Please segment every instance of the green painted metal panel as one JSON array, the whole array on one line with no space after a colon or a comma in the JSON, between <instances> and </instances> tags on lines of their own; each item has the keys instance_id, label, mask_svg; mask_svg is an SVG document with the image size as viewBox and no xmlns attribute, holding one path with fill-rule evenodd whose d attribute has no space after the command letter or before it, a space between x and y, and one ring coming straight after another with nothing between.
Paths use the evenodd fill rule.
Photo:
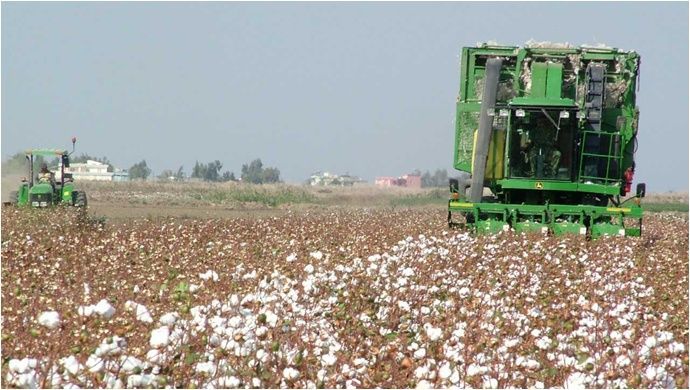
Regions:
<instances>
[{"instance_id":1,"label":"green painted metal panel","mask_svg":"<svg viewBox=\"0 0 690 390\"><path fill-rule=\"evenodd\" d=\"M625 228L619 225L611 223L594 223L590 228L592 238L597 238L605 235L612 236L625 236Z\"/></svg>"},{"instance_id":2,"label":"green painted metal panel","mask_svg":"<svg viewBox=\"0 0 690 390\"><path fill-rule=\"evenodd\" d=\"M576 103L573 99L567 98L551 98L545 97L541 98L525 97L517 97L508 102L512 106L539 107L539 106L554 107L562 107L571 109L576 107Z\"/></svg>"},{"instance_id":3,"label":"green painted metal panel","mask_svg":"<svg viewBox=\"0 0 690 390\"><path fill-rule=\"evenodd\" d=\"M495 234L502 231L508 231L510 227L508 224L502 221L494 220L482 220L484 221L479 221L475 224L476 232L480 234Z\"/></svg>"},{"instance_id":4,"label":"green painted metal panel","mask_svg":"<svg viewBox=\"0 0 690 390\"><path fill-rule=\"evenodd\" d=\"M531 92L530 96L533 98L546 98L547 69L547 63L542 63L536 62L532 64L531 71Z\"/></svg>"},{"instance_id":5,"label":"green painted metal panel","mask_svg":"<svg viewBox=\"0 0 690 390\"><path fill-rule=\"evenodd\" d=\"M549 99L561 99L562 84L563 76L563 64L549 63L548 62L547 67L546 97Z\"/></svg>"},{"instance_id":6,"label":"green painted metal panel","mask_svg":"<svg viewBox=\"0 0 690 390\"><path fill-rule=\"evenodd\" d=\"M558 235L562 234L567 234L584 235L587 233L587 229L585 225L580 223L564 221L562 222L556 222L552 224L553 233Z\"/></svg>"},{"instance_id":7,"label":"green painted metal panel","mask_svg":"<svg viewBox=\"0 0 690 390\"><path fill-rule=\"evenodd\" d=\"M527 221L522 222L517 222L513 224L513 227L517 233L522 233L520 232L531 233L537 232L542 233L547 233L549 229L547 224L537 222Z\"/></svg>"}]
</instances>

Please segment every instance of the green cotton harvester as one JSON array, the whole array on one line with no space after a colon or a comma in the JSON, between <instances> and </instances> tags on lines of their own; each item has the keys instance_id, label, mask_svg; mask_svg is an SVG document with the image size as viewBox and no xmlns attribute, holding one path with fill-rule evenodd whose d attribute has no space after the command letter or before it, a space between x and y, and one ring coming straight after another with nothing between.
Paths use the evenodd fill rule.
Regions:
<instances>
[{"instance_id":1,"label":"green cotton harvester","mask_svg":"<svg viewBox=\"0 0 690 390\"><path fill-rule=\"evenodd\" d=\"M637 147L639 111L635 104L640 58L636 52L603 47L572 47L566 44L529 44L523 47L482 44L475 47L463 47L461 57L460 88L457 104L455 127L454 167L471 175L469 179L451 179L448 221L451 226L466 226L480 233L494 233L513 229L517 232L571 233L595 237L604 235L641 236L642 210L640 200L645 194L645 183L638 184L634 196L629 196L635 169L634 155ZM484 187L491 189L491 196L485 196Z\"/></svg>"}]
</instances>

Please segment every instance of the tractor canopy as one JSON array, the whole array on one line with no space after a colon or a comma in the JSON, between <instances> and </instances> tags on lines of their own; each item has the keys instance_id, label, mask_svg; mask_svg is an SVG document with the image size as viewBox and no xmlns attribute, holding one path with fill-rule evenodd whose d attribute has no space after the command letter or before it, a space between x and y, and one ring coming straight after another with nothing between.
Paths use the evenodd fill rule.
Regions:
<instances>
[{"instance_id":1,"label":"tractor canopy","mask_svg":"<svg viewBox=\"0 0 690 390\"><path fill-rule=\"evenodd\" d=\"M45 157L64 156L68 154L69 153L65 150L59 149L30 149L25 151L26 156L27 155L40 156Z\"/></svg>"}]
</instances>

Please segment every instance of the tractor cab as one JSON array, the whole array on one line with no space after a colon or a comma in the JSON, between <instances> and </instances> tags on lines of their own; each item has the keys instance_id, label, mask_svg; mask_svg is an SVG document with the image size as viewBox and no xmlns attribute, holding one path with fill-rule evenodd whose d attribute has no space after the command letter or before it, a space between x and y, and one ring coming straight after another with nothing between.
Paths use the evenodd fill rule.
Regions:
<instances>
[{"instance_id":1,"label":"tractor cab","mask_svg":"<svg viewBox=\"0 0 690 390\"><path fill-rule=\"evenodd\" d=\"M60 149L32 149L25 152L29 173L28 178L23 179L18 191L11 193L11 203L22 206L27 205L31 207L42 208L60 204L65 204L80 207L86 207L86 194L82 191L75 191L72 174L64 171L70 166L70 156L74 151L76 138L72 138L73 148L72 152ZM57 167L48 168L48 164L57 158ZM43 160L40 168L36 169L35 164L38 160Z\"/></svg>"}]
</instances>

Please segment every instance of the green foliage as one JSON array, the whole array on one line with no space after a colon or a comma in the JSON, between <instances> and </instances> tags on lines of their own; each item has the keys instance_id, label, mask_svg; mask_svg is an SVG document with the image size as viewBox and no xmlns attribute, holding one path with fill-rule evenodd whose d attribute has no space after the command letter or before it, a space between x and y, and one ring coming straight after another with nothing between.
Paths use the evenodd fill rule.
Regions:
<instances>
[{"instance_id":1,"label":"green foliage","mask_svg":"<svg viewBox=\"0 0 690 390\"><path fill-rule=\"evenodd\" d=\"M256 159L248 164L243 164L241 172L241 177L242 181L255 184L275 183L280 182L280 172L277 168L271 167L264 168L261 159Z\"/></svg>"},{"instance_id":2,"label":"green foliage","mask_svg":"<svg viewBox=\"0 0 690 390\"><path fill-rule=\"evenodd\" d=\"M215 182L226 181L234 181L235 179L234 173L226 171L221 175L220 173L223 165L218 159L207 164L199 163L197 160L193 168L191 176L193 178L201 179L205 181Z\"/></svg>"},{"instance_id":3,"label":"green foliage","mask_svg":"<svg viewBox=\"0 0 690 390\"><path fill-rule=\"evenodd\" d=\"M259 203L268 206L274 207L283 204L316 203L316 199L313 194L303 188L293 187L266 188L255 186L246 186L242 185L228 190L219 190L207 191L191 194L192 197L198 200L204 200L216 204L221 204L229 202L252 203Z\"/></svg>"},{"instance_id":4,"label":"green foliage","mask_svg":"<svg viewBox=\"0 0 690 390\"><path fill-rule=\"evenodd\" d=\"M138 179L145 180L149 177L151 173L151 169L147 165L146 161L142 159L142 161L133 165L129 170L129 178L132 180Z\"/></svg>"},{"instance_id":5,"label":"green foliage","mask_svg":"<svg viewBox=\"0 0 690 390\"><path fill-rule=\"evenodd\" d=\"M29 172L29 167L28 160L24 152L19 152L2 162L2 169L4 172L21 173L28 176ZM43 158L43 156L34 156L34 173L38 172L42 163L46 162L49 167L59 165L59 159L55 158L48 161Z\"/></svg>"},{"instance_id":6,"label":"green foliage","mask_svg":"<svg viewBox=\"0 0 690 390\"><path fill-rule=\"evenodd\" d=\"M651 212L683 212L687 213L689 210L689 205L686 203L644 203L644 200L641 205L644 211Z\"/></svg>"},{"instance_id":7,"label":"green foliage","mask_svg":"<svg viewBox=\"0 0 690 390\"><path fill-rule=\"evenodd\" d=\"M448 174L446 169L440 170L442 169L437 169L433 175L428 171L425 171L421 176L422 188L436 187L446 187L448 184Z\"/></svg>"},{"instance_id":8,"label":"green foliage","mask_svg":"<svg viewBox=\"0 0 690 390\"><path fill-rule=\"evenodd\" d=\"M178 181L182 181L185 179L185 175L183 170L183 166L180 166L176 173L175 172L169 169L164 170L157 176L161 180L170 180L172 177L172 180Z\"/></svg>"}]
</instances>

